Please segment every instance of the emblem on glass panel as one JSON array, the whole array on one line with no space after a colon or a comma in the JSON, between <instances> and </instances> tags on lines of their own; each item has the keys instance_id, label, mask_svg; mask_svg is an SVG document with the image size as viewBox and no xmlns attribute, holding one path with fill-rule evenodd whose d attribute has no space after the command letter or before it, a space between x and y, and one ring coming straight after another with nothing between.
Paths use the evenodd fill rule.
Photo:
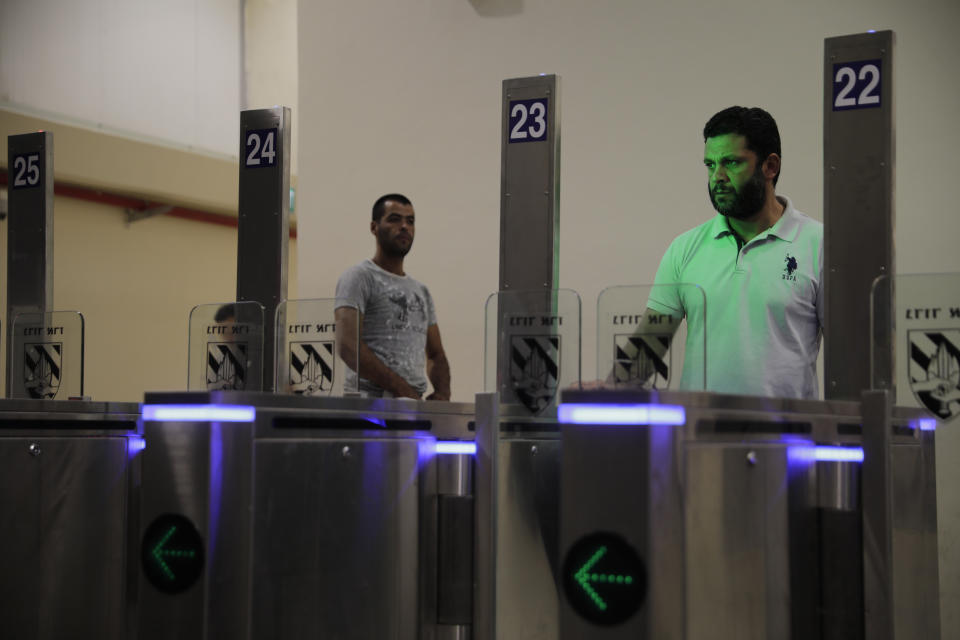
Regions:
<instances>
[{"instance_id":1,"label":"emblem on glass panel","mask_svg":"<svg viewBox=\"0 0 960 640\"><path fill-rule=\"evenodd\" d=\"M945 329L943 330L912 330L908 332L909 352L910 350L909 369L911 388L918 401L935 415L944 420L949 420L960 414L960 329Z\"/></svg>"},{"instance_id":2,"label":"emblem on glass panel","mask_svg":"<svg viewBox=\"0 0 960 640\"><path fill-rule=\"evenodd\" d=\"M62 342L54 343L28 343L24 345L24 363L23 376L25 389L30 398L39 399L53 399L57 394L60 384L62 372Z\"/></svg>"},{"instance_id":3,"label":"emblem on glass panel","mask_svg":"<svg viewBox=\"0 0 960 640\"><path fill-rule=\"evenodd\" d=\"M646 389L660 389L667 388L669 381L669 367L665 357L671 341L671 335L643 334L619 334L614 336L614 377L617 384L640 387Z\"/></svg>"},{"instance_id":4,"label":"emblem on glass panel","mask_svg":"<svg viewBox=\"0 0 960 640\"><path fill-rule=\"evenodd\" d=\"M559 385L560 365L560 335L517 335L511 336L510 347L510 380L517 399L533 413L538 413L552 403Z\"/></svg>"},{"instance_id":5,"label":"emblem on glass panel","mask_svg":"<svg viewBox=\"0 0 960 640\"><path fill-rule=\"evenodd\" d=\"M247 343L208 342L207 349L206 386L208 390L243 390L246 384L247 376L247 357L248 347Z\"/></svg>"},{"instance_id":6,"label":"emblem on glass panel","mask_svg":"<svg viewBox=\"0 0 960 640\"><path fill-rule=\"evenodd\" d=\"M290 344L290 384L292 393L303 395L327 395L332 391L334 376L335 354L334 341L318 341L316 342L294 342Z\"/></svg>"}]
</instances>

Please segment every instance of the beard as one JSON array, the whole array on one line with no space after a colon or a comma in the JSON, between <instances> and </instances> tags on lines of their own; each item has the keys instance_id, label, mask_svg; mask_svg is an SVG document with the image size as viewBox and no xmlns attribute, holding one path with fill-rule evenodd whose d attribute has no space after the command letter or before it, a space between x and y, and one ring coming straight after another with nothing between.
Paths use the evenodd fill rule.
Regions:
<instances>
[{"instance_id":1,"label":"beard","mask_svg":"<svg viewBox=\"0 0 960 640\"><path fill-rule=\"evenodd\" d=\"M379 244L384 253L393 257L402 258L406 256L412 247L413 241L412 236L410 242L404 245L397 240L391 238L389 229L382 228L378 230L378 238Z\"/></svg>"},{"instance_id":2,"label":"beard","mask_svg":"<svg viewBox=\"0 0 960 640\"><path fill-rule=\"evenodd\" d=\"M708 187L708 191L712 205L718 213L728 217L741 220L750 218L760 211L765 201L765 179L759 165L753 175L740 189L735 191L733 200L726 204L721 204L717 201L715 192Z\"/></svg>"}]
</instances>

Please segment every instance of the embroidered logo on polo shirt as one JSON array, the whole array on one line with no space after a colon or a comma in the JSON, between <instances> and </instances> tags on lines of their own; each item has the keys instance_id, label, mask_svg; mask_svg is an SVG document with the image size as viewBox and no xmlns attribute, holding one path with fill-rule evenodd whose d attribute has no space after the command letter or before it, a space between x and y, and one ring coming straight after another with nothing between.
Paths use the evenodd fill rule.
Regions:
<instances>
[{"instance_id":1,"label":"embroidered logo on polo shirt","mask_svg":"<svg viewBox=\"0 0 960 640\"><path fill-rule=\"evenodd\" d=\"M786 254L785 259L786 266L784 268L784 272L782 276L782 280L795 281L798 279L794 274L798 267L797 261L795 257Z\"/></svg>"}]
</instances>

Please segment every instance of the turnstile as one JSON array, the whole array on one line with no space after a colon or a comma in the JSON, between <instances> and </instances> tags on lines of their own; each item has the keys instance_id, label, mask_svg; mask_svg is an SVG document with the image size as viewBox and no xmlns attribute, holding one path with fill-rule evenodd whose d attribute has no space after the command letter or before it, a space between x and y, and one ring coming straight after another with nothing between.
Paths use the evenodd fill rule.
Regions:
<instances>
[{"instance_id":1,"label":"turnstile","mask_svg":"<svg viewBox=\"0 0 960 640\"><path fill-rule=\"evenodd\" d=\"M886 535L892 541L891 616L895 638L939 638L938 571L933 421L919 410L894 408L885 421L889 430L890 533L869 530L868 501L884 502L862 485L865 434L882 426L868 423L862 403L795 401L698 393L572 392L564 395L561 477L559 584L561 639L596 638L867 638L865 620L872 616L870 594L876 591L875 557Z\"/></svg>"},{"instance_id":2,"label":"turnstile","mask_svg":"<svg viewBox=\"0 0 960 640\"><path fill-rule=\"evenodd\" d=\"M139 639L228 637L233 638L425 638L468 637L471 602L461 597L472 585L470 557L456 551L464 546L463 514L471 515L470 454L455 448L449 458L438 442L471 440L472 405L383 399L325 398L224 391L147 395L144 412L146 447L143 458L144 484L140 529L142 566Z\"/></svg>"},{"instance_id":3,"label":"turnstile","mask_svg":"<svg viewBox=\"0 0 960 640\"><path fill-rule=\"evenodd\" d=\"M0 546L5 554L0 579L0 617L3 637L48 640L64 638L93 638L111 640L133 638L133 605L136 600L136 564L130 557L137 547L131 537L135 534L139 482L138 455L144 444L137 430L138 404L79 401L0 400L0 503L4 506L0 523Z\"/></svg>"},{"instance_id":4,"label":"turnstile","mask_svg":"<svg viewBox=\"0 0 960 640\"><path fill-rule=\"evenodd\" d=\"M139 532L139 635L140 639L217 637L474 638L830 638L864 638L864 611L870 607L872 537L866 530L862 472L864 416L862 403L795 401L695 393L566 392L560 412L531 417L522 407L500 405L496 394L481 394L474 405L374 399L304 397L225 391L149 395L144 410L143 494ZM896 637L937 637L938 622L935 478L932 423L917 410L894 408L890 416L892 587ZM620 425L604 417L573 420L569 410L599 404L605 411L646 407L647 415ZM455 441L455 455L437 455L440 441Z\"/></svg>"}]
</instances>

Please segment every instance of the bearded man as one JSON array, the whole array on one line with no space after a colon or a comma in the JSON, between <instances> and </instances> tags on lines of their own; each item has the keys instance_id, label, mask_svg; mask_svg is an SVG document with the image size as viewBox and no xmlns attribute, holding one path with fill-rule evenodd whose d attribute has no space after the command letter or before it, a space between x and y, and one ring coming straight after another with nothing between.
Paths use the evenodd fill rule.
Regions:
<instances>
[{"instance_id":1,"label":"bearded man","mask_svg":"<svg viewBox=\"0 0 960 640\"><path fill-rule=\"evenodd\" d=\"M715 392L793 398L816 398L819 393L816 370L823 323L823 225L795 209L790 199L774 192L781 168L781 144L777 124L764 109L734 106L719 112L709 120L703 130L709 198L717 214L713 219L678 236L670 245L660 263L647 307L653 312L687 320L687 345L680 388L703 388ZM694 288L674 285L698 285L703 295Z\"/></svg>"}]
</instances>

